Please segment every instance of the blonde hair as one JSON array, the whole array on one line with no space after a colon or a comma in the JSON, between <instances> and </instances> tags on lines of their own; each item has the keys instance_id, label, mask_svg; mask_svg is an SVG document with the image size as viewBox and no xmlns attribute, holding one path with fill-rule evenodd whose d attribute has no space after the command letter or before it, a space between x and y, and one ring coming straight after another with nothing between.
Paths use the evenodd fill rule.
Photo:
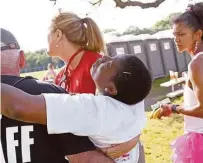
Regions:
<instances>
[{"instance_id":1,"label":"blonde hair","mask_svg":"<svg viewBox=\"0 0 203 163\"><path fill-rule=\"evenodd\" d=\"M87 50L95 52L104 52L105 46L102 35L99 28L95 22L95 21L88 17L87 17L83 19L80 18L76 15L72 13L66 13L59 13L52 21L52 32L54 32L58 29L62 31L65 35L68 40L72 43L80 46Z\"/></svg>"}]
</instances>

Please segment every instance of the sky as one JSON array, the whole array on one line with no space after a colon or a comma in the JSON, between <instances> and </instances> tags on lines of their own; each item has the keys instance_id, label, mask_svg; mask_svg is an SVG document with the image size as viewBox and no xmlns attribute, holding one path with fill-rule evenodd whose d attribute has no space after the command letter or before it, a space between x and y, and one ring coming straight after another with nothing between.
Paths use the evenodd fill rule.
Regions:
<instances>
[{"instance_id":1,"label":"sky","mask_svg":"<svg viewBox=\"0 0 203 163\"><path fill-rule=\"evenodd\" d=\"M109 28L117 29L117 31L122 32L127 28L132 25L142 28L146 27L150 27L159 20L163 19L171 13L184 11L187 5L189 0L167 0L157 8L143 9L136 7L128 7L124 9L116 8L113 0L104 0L100 7L95 7L88 3L88 0L58 0L58 2L54 7L53 3L48 0L0 0L0 27L11 31L16 37L20 44L22 49L26 51L30 50L31 51L47 47L47 40L48 28L50 25L52 17L58 12L58 8L62 8L63 11L68 11L73 12L83 18L88 14L88 16L94 19L102 31L103 30Z\"/></svg>"}]
</instances>

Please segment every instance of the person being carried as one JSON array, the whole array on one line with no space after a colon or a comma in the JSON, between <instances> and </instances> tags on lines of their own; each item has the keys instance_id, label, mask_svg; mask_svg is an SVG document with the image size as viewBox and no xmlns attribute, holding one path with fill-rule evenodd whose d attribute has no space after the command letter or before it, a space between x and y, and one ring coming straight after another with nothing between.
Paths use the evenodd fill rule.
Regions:
<instances>
[{"instance_id":1,"label":"person being carried","mask_svg":"<svg viewBox=\"0 0 203 163\"><path fill-rule=\"evenodd\" d=\"M30 123L21 122L8 118L1 115L1 129L0 156L0 163L20 163L24 162L35 163L65 163L69 162L65 159L65 155L71 163L107 163L113 163L113 161L97 150L91 141L86 137L76 136L72 134L68 133L69 134L49 135L47 132L47 127L43 125ZM31 77L20 77L20 70L25 64L25 59L23 50L20 50L20 47L16 39L11 32L5 29L0 28L1 38L1 51L0 55L1 61L1 83L5 83L12 86L22 90L33 95L39 95L42 93L66 93L66 91L60 87L55 85L39 81ZM26 109L29 113L30 108L28 105Z\"/></svg>"},{"instance_id":2,"label":"person being carried","mask_svg":"<svg viewBox=\"0 0 203 163\"><path fill-rule=\"evenodd\" d=\"M52 57L59 57L66 65L60 69L57 75L55 80L55 84L60 86L66 90L70 94L86 93L90 93L95 94L96 90L96 87L91 75L90 70L93 64L101 57L105 50L105 46L103 38L100 30L98 26L93 19L88 17L82 18L73 13L65 12L61 12L53 18L50 26L50 30L48 36L48 55ZM106 149L106 155L113 157L119 157L113 151L116 150L120 150L119 154L124 153L132 146L136 143L138 136L131 140L131 141L118 146ZM143 145L140 154L144 155ZM111 154L108 153L114 153L113 155Z\"/></svg>"},{"instance_id":3,"label":"person being carried","mask_svg":"<svg viewBox=\"0 0 203 163\"><path fill-rule=\"evenodd\" d=\"M88 136L93 143L102 151L103 148L114 146L131 140L141 134L146 122L146 117L144 107L144 100L151 90L152 81L150 73L143 63L134 55L120 55L112 58L105 56L94 64L91 70L91 74L97 88L97 95L89 94L64 95L50 94L44 94L36 96L30 95L10 86L1 83L2 97L1 95L2 105L1 113L6 116L22 121L43 124L47 125L48 131L51 134L72 133L76 135ZM139 141L130 151L123 156L115 159L116 162L137 163L139 158ZM29 111L26 109L29 105Z\"/></svg>"}]
</instances>

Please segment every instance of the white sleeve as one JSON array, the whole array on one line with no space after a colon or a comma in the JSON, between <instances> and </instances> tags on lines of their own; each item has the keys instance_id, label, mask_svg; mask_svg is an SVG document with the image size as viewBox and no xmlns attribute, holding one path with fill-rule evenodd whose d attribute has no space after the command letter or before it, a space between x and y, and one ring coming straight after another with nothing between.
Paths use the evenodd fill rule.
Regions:
<instances>
[{"instance_id":1,"label":"white sleeve","mask_svg":"<svg viewBox=\"0 0 203 163\"><path fill-rule=\"evenodd\" d=\"M144 128L146 124L146 117L144 109L144 101L141 102L134 105L129 105L123 104L120 102L116 102L115 100L111 100L111 103L107 103L107 108L105 111L103 122L103 127L100 133L100 135L104 137L106 139L103 139L103 143L108 144L116 144L126 142L132 139L141 133Z\"/></svg>"},{"instance_id":2,"label":"white sleeve","mask_svg":"<svg viewBox=\"0 0 203 163\"><path fill-rule=\"evenodd\" d=\"M103 108L105 108L105 102L101 100L99 103L95 101L99 101L99 100L95 100L96 96L90 94L86 94L74 95L72 96L68 94L43 94L44 97L46 102L47 125L48 133L52 134L67 133L72 133L76 135L87 136L94 135L98 135L102 127ZM103 105L104 105L104 107L98 107L98 105Z\"/></svg>"}]
</instances>

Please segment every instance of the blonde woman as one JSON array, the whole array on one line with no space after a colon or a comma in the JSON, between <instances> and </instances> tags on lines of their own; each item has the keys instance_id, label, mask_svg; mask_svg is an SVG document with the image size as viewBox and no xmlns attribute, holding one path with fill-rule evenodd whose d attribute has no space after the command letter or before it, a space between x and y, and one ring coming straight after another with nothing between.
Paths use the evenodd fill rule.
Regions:
<instances>
[{"instance_id":1,"label":"blonde woman","mask_svg":"<svg viewBox=\"0 0 203 163\"><path fill-rule=\"evenodd\" d=\"M49 47L49 52L48 52L50 56L57 56L63 60L66 64L60 71L56 77L55 83L63 87L67 92L72 93L95 93L96 88L94 83L90 74L90 69L97 59L101 57L100 53L104 51L104 42L100 31L96 23L92 19L87 17L83 19L72 13L59 13L52 21L50 32L48 37Z\"/></svg>"}]
</instances>

